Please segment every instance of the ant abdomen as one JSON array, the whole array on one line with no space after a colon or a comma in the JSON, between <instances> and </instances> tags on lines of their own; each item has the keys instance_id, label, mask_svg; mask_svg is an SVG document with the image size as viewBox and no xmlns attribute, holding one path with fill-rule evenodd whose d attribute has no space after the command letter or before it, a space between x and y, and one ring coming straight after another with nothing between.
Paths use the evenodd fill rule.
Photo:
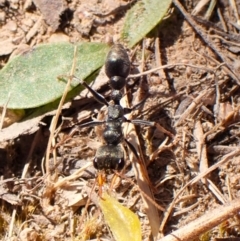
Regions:
<instances>
[{"instance_id":1,"label":"ant abdomen","mask_svg":"<svg viewBox=\"0 0 240 241\"><path fill-rule=\"evenodd\" d=\"M130 61L127 53L123 46L121 44L117 44L112 47L107 56L107 58L105 64L105 71L107 76L111 79L111 78L116 76L121 77L124 79L129 75L130 69Z\"/></svg>"}]
</instances>

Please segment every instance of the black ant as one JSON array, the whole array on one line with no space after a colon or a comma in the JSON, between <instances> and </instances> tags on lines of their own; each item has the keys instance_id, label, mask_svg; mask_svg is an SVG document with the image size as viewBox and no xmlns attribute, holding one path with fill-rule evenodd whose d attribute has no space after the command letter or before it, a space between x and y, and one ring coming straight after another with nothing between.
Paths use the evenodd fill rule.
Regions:
<instances>
[{"instance_id":1,"label":"black ant","mask_svg":"<svg viewBox=\"0 0 240 241\"><path fill-rule=\"evenodd\" d=\"M135 156L138 156L137 152L130 142L123 137L122 125L125 121L136 125L155 126L158 128L158 124L151 122L138 119L133 120L129 120L124 116L130 113L136 106L132 108L125 108L120 105L120 101L123 96L122 90L126 84L126 80L130 71L130 61L127 52L121 44L117 44L112 47L107 56L105 64L105 70L106 74L109 79L109 83L112 89L111 94L111 99L109 102L100 94L92 89L86 82L81 80L74 76L73 78L77 80L90 91L94 98L100 103L107 106L108 110L108 114L106 120L102 121L92 121L79 125L79 127L91 127L105 124L105 128L103 132L103 138L106 144L99 147L93 160L93 164L96 169L108 173L122 170L125 164L124 156L124 152L120 144L124 140L128 147L133 151ZM100 177L99 184L100 185L104 182ZM140 102L137 107L141 104Z\"/></svg>"}]
</instances>

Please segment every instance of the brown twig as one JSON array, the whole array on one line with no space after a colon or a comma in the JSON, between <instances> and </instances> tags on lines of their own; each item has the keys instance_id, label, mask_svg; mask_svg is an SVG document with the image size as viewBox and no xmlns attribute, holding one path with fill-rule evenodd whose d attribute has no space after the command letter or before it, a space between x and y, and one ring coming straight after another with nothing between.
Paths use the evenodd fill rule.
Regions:
<instances>
[{"instance_id":1,"label":"brown twig","mask_svg":"<svg viewBox=\"0 0 240 241\"><path fill-rule=\"evenodd\" d=\"M157 241L186 241L193 240L201 234L207 231L220 224L224 221L232 217L237 214L240 210L240 199L237 199L233 201L226 205L219 206L219 207L205 214L204 215L185 226L175 231L170 234L159 240Z\"/></svg>"},{"instance_id":2,"label":"brown twig","mask_svg":"<svg viewBox=\"0 0 240 241\"><path fill-rule=\"evenodd\" d=\"M232 71L232 67L233 67L229 62L228 60L221 52L217 47L209 38L205 33L203 29L199 26L197 24L194 19L193 19L189 13L187 13L181 4L178 0L173 0L173 2L177 8L181 11L185 18L192 27L199 35L203 40L215 53L226 65L229 69L230 70L231 70L229 74L235 80L238 85L240 85L240 80L238 76Z\"/></svg>"}]
</instances>

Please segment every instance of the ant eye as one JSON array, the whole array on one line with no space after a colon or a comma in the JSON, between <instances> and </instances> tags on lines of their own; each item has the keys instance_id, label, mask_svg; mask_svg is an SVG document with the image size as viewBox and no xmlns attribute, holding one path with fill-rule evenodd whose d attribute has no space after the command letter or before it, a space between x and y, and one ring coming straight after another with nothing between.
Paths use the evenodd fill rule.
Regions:
<instances>
[{"instance_id":1,"label":"ant eye","mask_svg":"<svg viewBox=\"0 0 240 241\"><path fill-rule=\"evenodd\" d=\"M94 158L93 163L94 168L99 170L102 169L100 163L97 158Z\"/></svg>"},{"instance_id":2,"label":"ant eye","mask_svg":"<svg viewBox=\"0 0 240 241\"><path fill-rule=\"evenodd\" d=\"M119 159L118 164L118 168L117 169L118 171L122 170L125 164L125 163L124 159Z\"/></svg>"}]
</instances>

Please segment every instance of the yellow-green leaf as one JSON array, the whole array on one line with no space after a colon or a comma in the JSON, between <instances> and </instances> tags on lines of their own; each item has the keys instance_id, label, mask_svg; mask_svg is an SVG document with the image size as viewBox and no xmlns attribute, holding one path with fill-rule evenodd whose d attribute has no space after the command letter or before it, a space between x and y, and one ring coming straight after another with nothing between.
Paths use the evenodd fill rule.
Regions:
<instances>
[{"instance_id":1,"label":"yellow-green leaf","mask_svg":"<svg viewBox=\"0 0 240 241\"><path fill-rule=\"evenodd\" d=\"M116 241L125 241L129 240L134 241L141 241L141 227L140 222L136 214L135 214L130 210L122 205L115 199L104 193L101 200L100 201L100 207L104 215L105 220L108 225L110 228Z\"/></svg>"}]
</instances>

